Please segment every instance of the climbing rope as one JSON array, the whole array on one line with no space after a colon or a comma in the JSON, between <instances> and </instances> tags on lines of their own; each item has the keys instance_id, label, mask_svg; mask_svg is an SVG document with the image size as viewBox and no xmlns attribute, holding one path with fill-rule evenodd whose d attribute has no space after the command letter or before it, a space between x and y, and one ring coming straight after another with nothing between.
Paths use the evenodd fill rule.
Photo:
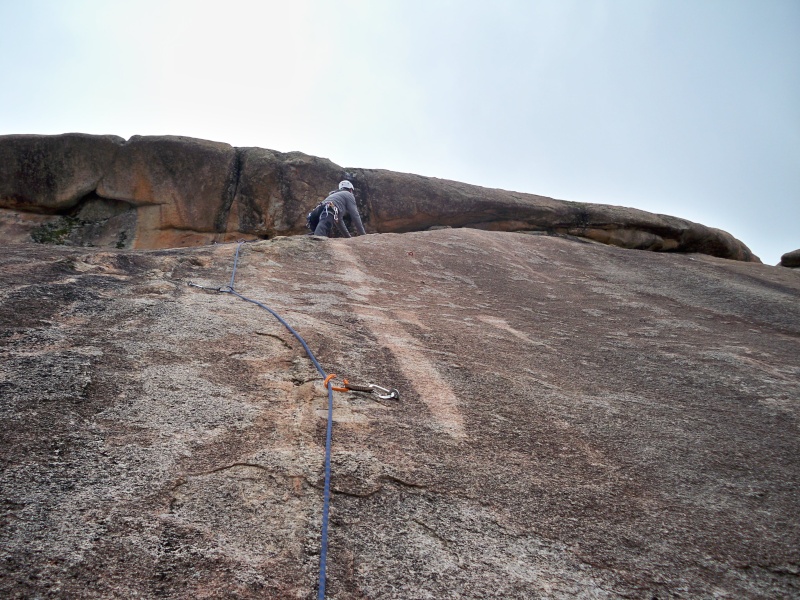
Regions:
<instances>
[{"instance_id":1,"label":"climbing rope","mask_svg":"<svg viewBox=\"0 0 800 600\"><path fill-rule=\"evenodd\" d=\"M235 280L241 247L244 242L240 241L237 243L232 272L229 285L218 288L210 288L189 282L189 286L231 294L243 300L256 305L272 314L301 344L313 364L324 380L328 396L328 403L325 454L323 502L319 577L318 600L325 600L325 590L328 540L328 531L330 496L331 462L332 423L333 413L333 388L330 384L331 378L322 367L305 341L299 333L293 328L276 312L259 301L246 297L235 290Z\"/></svg>"},{"instance_id":2,"label":"climbing rope","mask_svg":"<svg viewBox=\"0 0 800 600\"><path fill-rule=\"evenodd\" d=\"M323 385L327 391L328 401L324 471L323 508L322 515L321 542L319 574L318 600L324 600L325 594L328 541L328 531L330 500L331 461L332 427L333 417L333 391L353 391L374 392L382 399L399 399L399 392L395 389L388 389L372 384L361 386L350 384L345 378L343 387L334 387L331 382L338 376L334 374L327 374L301 335L275 311L261 302L244 296L235 290L235 279L240 255L240 251L243 241L238 241L237 245L231 277L228 286L217 288L208 287L189 282L188 285L201 289L234 295L240 299L253 304L267 311L277 319L301 344L316 369L324 380Z\"/></svg>"}]
</instances>

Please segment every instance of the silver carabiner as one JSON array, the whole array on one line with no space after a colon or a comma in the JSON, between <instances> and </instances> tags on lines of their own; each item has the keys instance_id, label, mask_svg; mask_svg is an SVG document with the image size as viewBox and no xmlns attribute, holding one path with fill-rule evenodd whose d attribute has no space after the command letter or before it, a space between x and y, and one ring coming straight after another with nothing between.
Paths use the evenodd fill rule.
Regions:
<instances>
[{"instance_id":1,"label":"silver carabiner","mask_svg":"<svg viewBox=\"0 0 800 600\"><path fill-rule=\"evenodd\" d=\"M399 391L394 388L390 390L382 387L375 384L369 384L369 386L376 394L379 398L384 400L393 399L399 400ZM383 394L379 393L383 391Z\"/></svg>"}]
</instances>

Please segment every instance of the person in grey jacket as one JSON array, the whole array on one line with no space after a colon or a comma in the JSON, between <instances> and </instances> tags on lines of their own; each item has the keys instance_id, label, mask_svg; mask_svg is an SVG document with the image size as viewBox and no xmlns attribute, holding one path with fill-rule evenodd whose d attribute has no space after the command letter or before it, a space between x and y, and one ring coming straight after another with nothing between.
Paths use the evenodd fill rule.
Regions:
<instances>
[{"instance_id":1,"label":"person in grey jacket","mask_svg":"<svg viewBox=\"0 0 800 600\"><path fill-rule=\"evenodd\" d=\"M317 213L319 220L314 230L314 235L330 237L333 233L332 229L334 222L343 237L351 238L351 236L344 222L345 216L349 216L359 235L366 235L354 197L354 187L350 181L344 180L339 183L338 190L333 192L318 206L312 212L309 217Z\"/></svg>"}]
</instances>

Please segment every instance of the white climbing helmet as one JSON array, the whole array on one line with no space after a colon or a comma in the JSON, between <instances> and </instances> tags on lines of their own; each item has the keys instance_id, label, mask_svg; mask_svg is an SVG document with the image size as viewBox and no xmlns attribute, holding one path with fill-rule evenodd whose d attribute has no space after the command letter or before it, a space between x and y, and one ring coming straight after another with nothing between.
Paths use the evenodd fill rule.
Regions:
<instances>
[{"instance_id":1,"label":"white climbing helmet","mask_svg":"<svg viewBox=\"0 0 800 600\"><path fill-rule=\"evenodd\" d=\"M355 189L351 182L347 180L344 180L339 183L338 189L339 187L339 190L346 189L351 191Z\"/></svg>"}]
</instances>

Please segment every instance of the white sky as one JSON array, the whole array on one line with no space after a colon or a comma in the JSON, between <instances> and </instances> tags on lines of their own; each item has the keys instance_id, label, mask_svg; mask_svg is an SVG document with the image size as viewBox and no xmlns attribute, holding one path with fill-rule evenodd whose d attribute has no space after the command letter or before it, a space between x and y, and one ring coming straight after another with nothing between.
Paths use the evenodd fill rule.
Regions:
<instances>
[{"instance_id":1,"label":"white sky","mask_svg":"<svg viewBox=\"0 0 800 600\"><path fill-rule=\"evenodd\" d=\"M0 134L84 132L124 136L174 134L327 157L344 167L385 168L571 200L614 204L682 217L731 232L770 265L800 246L800 0L228 0L220 3L203 0L0 0Z\"/></svg>"}]
</instances>

